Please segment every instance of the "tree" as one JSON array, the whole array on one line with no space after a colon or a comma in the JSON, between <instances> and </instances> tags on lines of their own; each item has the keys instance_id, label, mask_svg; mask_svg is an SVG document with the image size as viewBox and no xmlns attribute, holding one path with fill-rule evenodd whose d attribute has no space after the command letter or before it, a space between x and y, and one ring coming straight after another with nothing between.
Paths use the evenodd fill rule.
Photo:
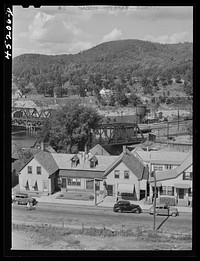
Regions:
<instances>
[{"instance_id":1,"label":"tree","mask_svg":"<svg viewBox=\"0 0 200 261\"><path fill-rule=\"evenodd\" d=\"M15 145L16 153L18 156L18 158L21 162L26 163L33 155L33 154L30 149L24 149L21 145L17 144Z\"/></svg>"},{"instance_id":2,"label":"tree","mask_svg":"<svg viewBox=\"0 0 200 261\"><path fill-rule=\"evenodd\" d=\"M125 94L124 92L122 93L118 93L116 96L116 101L117 101L119 105L124 106L128 105L128 99Z\"/></svg>"},{"instance_id":3,"label":"tree","mask_svg":"<svg viewBox=\"0 0 200 261\"><path fill-rule=\"evenodd\" d=\"M129 103L130 103L134 106L136 106L141 103L141 102L140 98L135 94L133 92L129 97L128 101L129 99Z\"/></svg>"},{"instance_id":4,"label":"tree","mask_svg":"<svg viewBox=\"0 0 200 261\"><path fill-rule=\"evenodd\" d=\"M52 112L51 117L46 120L44 125L41 131L41 136L45 142L50 142L50 145L57 151L64 151L68 153L72 153L76 147L76 150L84 150L84 145L86 144L90 145L91 139L91 135L90 130L98 127L102 118L95 109L87 107L80 105L80 101L74 100L70 100L67 104L56 110Z\"/></svg>"},{"instance_id":5,"label":"tree","mask_svg":"<svg viewBox=\"0 0 200 261\"><path fill-rule=\"evenodd\" d=\"M185 79L184 86L184 90L187 95L192 95L193 93L193 86L192 82L190 82L186 80Z\"/></svg>"}]
</instances>

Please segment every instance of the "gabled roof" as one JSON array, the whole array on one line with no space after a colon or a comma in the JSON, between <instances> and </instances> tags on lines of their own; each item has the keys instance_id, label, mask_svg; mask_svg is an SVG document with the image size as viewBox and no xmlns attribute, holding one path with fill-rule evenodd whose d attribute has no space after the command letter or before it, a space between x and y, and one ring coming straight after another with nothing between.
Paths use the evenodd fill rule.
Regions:
<instances>
[{"instance_id":1,"label":"gabled roof","mask_svg":"<svg viewBox=\"0 0 200 261\"><path fill-rule=\"evenodd\" d=\"M40 163L42 167L44 167L46 171L50 174L52 174L56 171L58 170L58 166L55 161L53 157L52 158L52 153L47 152L43 151L40 151L40 152L34 155L34 158ZM55 154L57 154L56 152Z\"/></svg>"},{"instance_id":2,"label":"gabled roof","mask_svg":"<svg viewBox=\"0 0 200 261\"><path fill-rule=\"evenodd\" d=\"M39 163L49 174L50 175L54 173L54 172L58 170L58 167L51 153L43 151L39 151L38 153L34 154L34 156L29 159L19 170L20 171L30 162L35 158L35 160L39 162Z\"/></svg>"},{"instance_id":3,"label":"gabled roof","mask_svg":"<svg viewBox=\"0 0 200 261\"><path fill-rule=\"evenodd\" d=\"M178 165L182 163L186 158L189 154L189 153L182 152L168 151L136 151L135 154L136 152L145 163L149 162L157 164L178 164Z\"/></svg>"},{"instance_id":4,"label":"gabled roof","mask_svg":"<svg viewBox=\"0 0 200 261\"><path fill-rule=\"evenodd\" d=\"M99 155L111 155L99 144L96 145L88 151L90 152L90 153L94 155L94 154Z\"/></svg>"},{"instance_id":5,"label":"gabled roof","mask_svg":"<svg viewBox=\"0 0 200 261\"><path fill-rule=\"evenodd\" d=\"M156 172L156 180L159 181L171 179L175 179L176 178L180 175L186 170L193 164L192 155L193 154L189 154L182 163L181 165L173 169L168 170L159 172ZM152 182L155 180L152 178L151 177L150 182Z\"/></svg>"},{"instance_id":6,"label":"gabled roof","mask_svg":"<svg viewBox=\"0 0 200 261\"><path fill-rule=\"evenodd\" d=\"M133 155L130 151L126 149L126 151L121 153L117 159L113 162L113 164L108 167L105 172L104 177L106 176L116 167L122 162L136 175L139 180L148 178L148 167L140 160Z\"/></svg>"},{"instance_id":7,"label":"gabled roof","mask_svg":"<svg viewBox=\"0 0 200 261\"><path fill-rule=\"evenodd\" d=\"M55 161L59 169L68 169L66 170L72 169L71 164L71 159L75 154L54 153L53 153L51 153L51 154ZM119 156L109 156L95 155L95 156L98 160L98 165L92 170L95 171L105 171L114 161ZM75 168L75 169L80 170L91 170L89 158L89 154L85 155L77 154L79 158L79 163ZM85 156L85 161L84 159Z\"/></svg>"}]
</instances>

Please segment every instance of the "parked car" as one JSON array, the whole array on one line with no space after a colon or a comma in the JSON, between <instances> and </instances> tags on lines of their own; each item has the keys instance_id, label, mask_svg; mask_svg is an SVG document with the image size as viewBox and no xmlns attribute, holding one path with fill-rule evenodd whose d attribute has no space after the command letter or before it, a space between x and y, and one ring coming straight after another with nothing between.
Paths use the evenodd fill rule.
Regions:
<instances>
[{"instance_id":1,"label":"parked car","mask_svg":"<svg viewBox=\"0 0 200 261\"><path fill-rule=\"evenodd\" d=\"M14 196L13 201L13 203L18 205L19 204L25 205L29 202L33 203L32 204L32 205L36 205L37 204L37 200L34 198L28 196L28 194L24 193L18 193Z\"/></svg>"},{"instance_id":2,"label":"parked car","mask_svg":"<svg viewBox=\"0 0 200 261\"><path fill-rule=\"evenodd\" d=\"M122 200L118 201L118 202L114 204L113 211L116 212L129 212L136 213L138 214L142 212L142 210L140 206L138 205L132 204L128 201L125 201Z\"/></svg>"},{"instance_id":3,"label":"parked car","mask_svg":"<svg viewBox=\"0 0 200 261\"><path fill-rule=\"evenodd\" d=\"M155 208L156 215L174 216L174 217L179 215L178 209L174 207L169 206L165 204L158 204L160 205L156 205L156 210ZM154 212L154 207L153 205L150 209L150 212L148 213L153 214Z\"/></svg>"}]
</instances>

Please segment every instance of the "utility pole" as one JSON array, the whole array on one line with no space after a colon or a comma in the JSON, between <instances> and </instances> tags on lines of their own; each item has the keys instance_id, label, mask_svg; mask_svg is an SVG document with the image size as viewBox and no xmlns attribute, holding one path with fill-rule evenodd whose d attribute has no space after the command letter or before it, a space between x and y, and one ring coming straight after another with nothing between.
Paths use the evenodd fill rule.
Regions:
<instances>
[{"instance_id":1,"label":"utility pole","mask_svg":"<svg viewBox=\"0 0 200 261\"><path fill-rule=\"evenodd\" d=\"M94 177L94 197L95 205L97 205L97 200L96 187L96 181Z\"/></svg>"},{"instance_id":2,"label":"utility pole","mask_svg":"<svg viewBox=\"0 0 200 261\"><path fill-rule=\"evenodd\" d=\"M157 190L156 185L156 179L155 170L154 170L151 175L154 179L154 206L153 221L153 231L155 231L156 219L156 188Z\"/></svg>"},{"instance_id":3,"label":"utility pole","mask_svg":"<svg viewBox=\"0 0 200 261\"><path fill-rule=\"evenodd\" d=\"M179 130L179 108L178 110L178 132Z\"/></svg>"}]
</instances>

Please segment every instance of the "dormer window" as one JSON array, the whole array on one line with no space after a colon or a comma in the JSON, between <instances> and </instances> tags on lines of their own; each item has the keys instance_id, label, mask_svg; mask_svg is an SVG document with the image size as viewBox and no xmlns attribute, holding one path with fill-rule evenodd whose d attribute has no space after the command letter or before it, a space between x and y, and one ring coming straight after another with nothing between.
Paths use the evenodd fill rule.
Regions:
<instances>
[{"instance_id":1,"label":"dormer window","mask_svg":"<svg viewBox=\"0 0 200 261\"><path fill-rule=\"evenodd\" d=\"M96 166L97 164L98 166L98 160L96 156L93 156L90 160L90 168L95 168Z\"/></svg>"},{"instance_id":2,"label":"dormer window","mask_svg":"<svg viewBox=\"0 0 200 261\"><path fill-rule=\"evenodd\" d=\"M79 163L79 159L77 155L75 155L71 160L71 165L72 167L76 167Z\"/></svg>"}]
</instances>

